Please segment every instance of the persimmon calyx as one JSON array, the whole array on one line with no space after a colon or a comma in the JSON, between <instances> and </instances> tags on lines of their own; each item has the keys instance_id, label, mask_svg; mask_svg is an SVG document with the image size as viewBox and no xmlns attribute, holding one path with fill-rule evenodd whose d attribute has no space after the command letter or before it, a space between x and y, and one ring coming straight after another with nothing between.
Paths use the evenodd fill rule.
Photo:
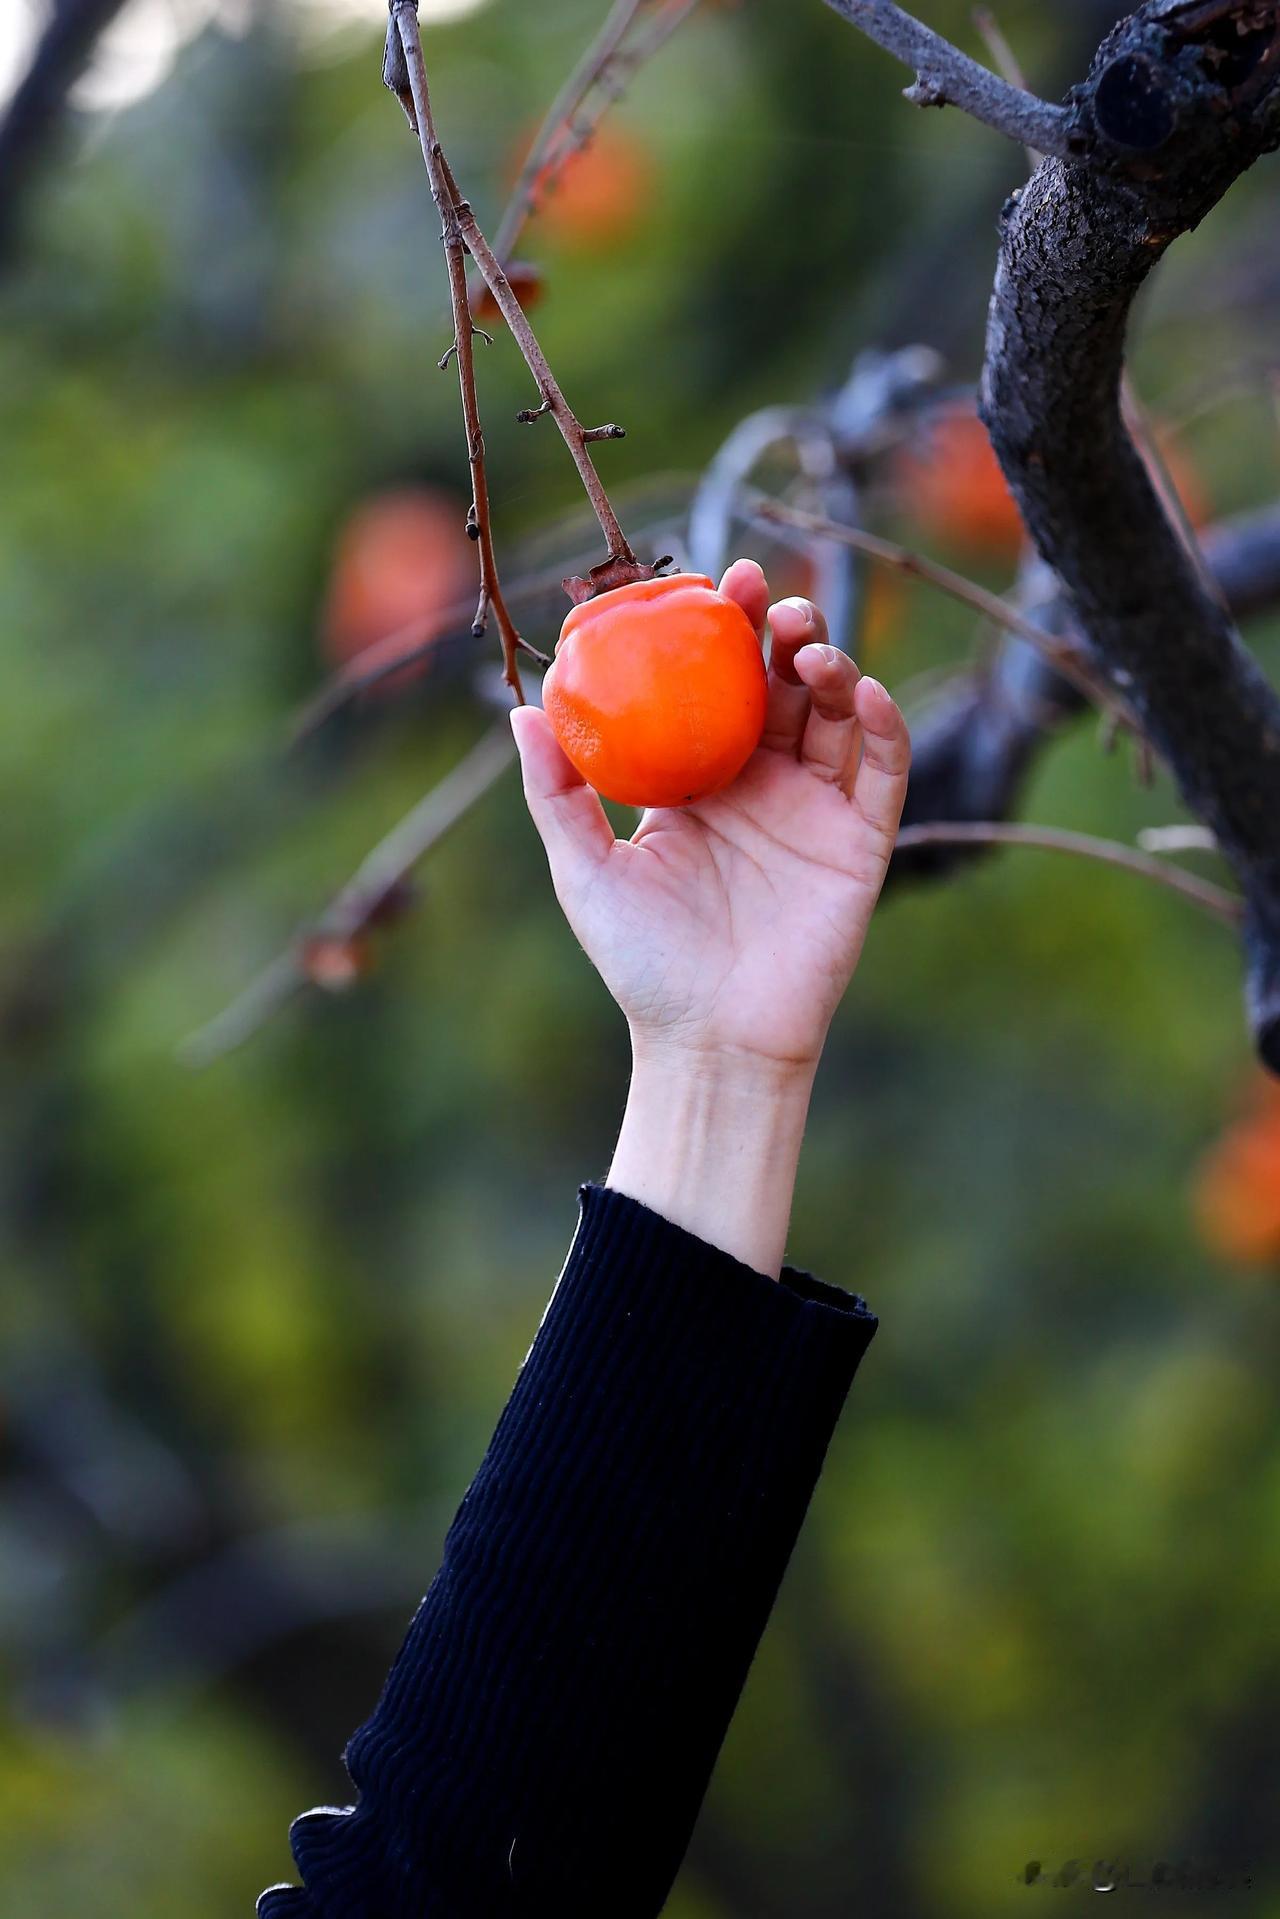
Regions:
<instances>
[{"instance_id":1,"label":"persimmon calyx","mask_svg":"<svg viewBox=\"0 0 1280 1919\"><path fill-rule=\"evenodd\" d=\"M606 560L590 570L586 576L568 576L561 581L562 588L572 604L576 606L623 586L660 577L664 569L673 563L673 556L662 556L649 565L631 557L610 555Z\"/></svg>"}]
</instances>

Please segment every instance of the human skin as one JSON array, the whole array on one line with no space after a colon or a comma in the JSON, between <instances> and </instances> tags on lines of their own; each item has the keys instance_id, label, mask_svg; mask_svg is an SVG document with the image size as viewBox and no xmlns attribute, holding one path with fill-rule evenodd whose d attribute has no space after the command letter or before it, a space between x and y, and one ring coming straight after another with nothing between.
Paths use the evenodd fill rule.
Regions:
<instances>
[{"instance_id":1,"label":"human skin","mask_svg":"<svg viewBox=\"0 0 1280 1919\"><path fill-rule=\"evenodd\" d=\"M647 811L629 840L617 839L598 798L565 757L542 711L524 706L511 714L528 806L545 848L556 893L572 929L628 1020L634 1063L626 1109L607 1184L774 1279L781 1272L798 1160L816 1068L834 1011L854 973L890 858L905 796L911 754L905 722L886 690L828 642L823 614L807 599L770 604L765 575L755 562L739 559L726 573L719 590L740 604L762 637L767 618L773 637L765 728L759 748L730 787L691 806Z\"/></svg>"}]
</instances>

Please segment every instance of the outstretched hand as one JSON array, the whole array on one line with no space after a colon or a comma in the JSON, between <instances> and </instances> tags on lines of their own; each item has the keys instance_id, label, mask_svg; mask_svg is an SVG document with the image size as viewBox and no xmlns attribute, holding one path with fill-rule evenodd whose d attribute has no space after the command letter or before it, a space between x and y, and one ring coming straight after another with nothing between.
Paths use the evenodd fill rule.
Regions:
<instances>
[{"instance_id":1,"label":"outstretched hand","mask_svg":"<svg viewBox=\"0 0 1280 1919\"><path fill-rule=\"evenodd\" d=\"M749 1060L812 1072L837 1004L854 972L891 854L906 791L910 754L906 723L884 688L828 643L823 614L807 600L787 599L770 608L764 572L753 561L739 560L726 572L719 591L739 603L761 636L767 616L773 635L765 735L743 771L727 789L685 808L647 810L629 841L616 839L599 799L564 755L543 712L525 706L512 714L528 805L547 852L555 889L570 924L629 1021L636 1054L673 1054L709 1061Z\"/></svg>"}]
</instances>

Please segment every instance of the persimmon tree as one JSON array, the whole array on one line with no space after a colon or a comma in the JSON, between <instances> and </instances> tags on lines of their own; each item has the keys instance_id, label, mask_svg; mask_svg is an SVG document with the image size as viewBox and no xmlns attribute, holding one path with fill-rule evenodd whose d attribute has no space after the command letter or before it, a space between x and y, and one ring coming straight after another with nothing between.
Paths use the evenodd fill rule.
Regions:
<instances>
[{"instance_id":1,"label":"persimmon tree","mask_svg":"<svg viewBox=\"0 0 1280 1919\"><path fill-rule=\"evenodd\" d=\"M893 873L939 876L994 845L1021 844L1106 860L1173 888L1238 931L1244 946L1247 1011L1259 1059L1280 1074L1280 699L1239 636L1238 621L1280 601L1280 506L1195 533L1124 373L1133 300L1167 249L1209 215L1235 180L1280 143L1280 0L1149 0L1115 24L1062 105L1039 99L1012 70L993 21L983 30L1007 71L993 72L889 0L826 0L839 16L915 73L905 97L919 108L954 107L1028 149L1033 170L1004 206L978 409L1029 537L1016 594L1003 598L866 528L861 508L880 465L956 397L928 352L864 355L841 394L810 408L773 407L743 422L705 473L675 544L695 569L715 572L739 529L769 535L805 555L838 639L857 638L857 563L899 571L964 600L1006 639L977 669L963 663L918 724L912 785ZM390 0L384 73L418 140L448 268L454 335L439 364L457 369L472 501L466 520L480 574L470 636L497 629L507 698L524 698L519 664L547 665L514 617L525 594L545 594L546 581L503 583L490 506L476 362L481 317L499 315L532 375L531 404L517 416L532 427L549 415L574 463L599 527L604 551L563 587L575 604L660 573L670 560L624 530L596 466L597 443L623 438L621 425L582 426L529 321L538 276L516 253L524 224L640 62L655 55L698 0L617 0L547 117L491 245L452 169L439 130L417 0ZM356 976L358 966L317 971L312 956L349 948L393 908L406 873L510 761L501 725L380 846L336 900L189 1050L199 1060L238 1042L297 989ZM1029 768L1065 725L1092 708L1108 737L1130 737L1141 766L1164 765L1197 824L1144 849L1014 819ZM303 718L304 732L414 659L415 635L402 630L349 662ZM763 454L786 445L797 480L783 495L752 484ZM1169 857L1190 844L1218 853L1235 884L1211 883ZM416 645L438 645L439 617Z\"/></svg>"}]
</instances>

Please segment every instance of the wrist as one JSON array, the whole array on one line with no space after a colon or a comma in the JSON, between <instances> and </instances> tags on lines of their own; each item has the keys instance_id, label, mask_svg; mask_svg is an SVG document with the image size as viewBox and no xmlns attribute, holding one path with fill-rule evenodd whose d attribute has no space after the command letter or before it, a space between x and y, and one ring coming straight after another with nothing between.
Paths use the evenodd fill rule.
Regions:
<instances>
[{"instance_id":1,"label":"wrist","mask_svg":"<svg viewBox=\"0 0 1280 1919\"><path fill-rule=\"evenodd\" d=\"M692 1043L631 1026L630 1031L634 1085L637 1080L693 1088L730 1097L737 1093L754 1098L809 1103L820 1054L784 1059L742 1047Z\"/></svg>"},{"instance_id":2,"label":"wrist","mask_svg":"<svg viewBox=\"0 0 1280 1919\"><path fill-rule=\"evenodd\" d=\"M634 1069L622 1129L606 1183L759 1271L776 1278L781 1268L796 1172L816 1062L787 1061L731 1050L677 1046L633 1034Z\"/></svg>"}]
</instances>

